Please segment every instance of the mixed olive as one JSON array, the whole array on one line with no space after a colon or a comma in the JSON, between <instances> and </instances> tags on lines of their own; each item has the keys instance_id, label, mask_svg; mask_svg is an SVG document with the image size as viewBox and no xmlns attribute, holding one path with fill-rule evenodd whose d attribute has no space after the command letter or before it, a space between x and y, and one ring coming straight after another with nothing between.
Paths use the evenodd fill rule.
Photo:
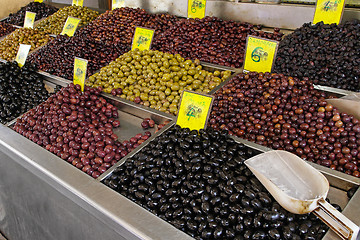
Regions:
<instances>
[{"instance_id":1,"label":"mixed olive","mask_svg":"<svg viewBox=\"0 0 360 240\"><path fill-rule=\"evenodd\" d=\"M351 115L340 112L325 101L326 97L325 93L315 89L311 81L301 80L281 74L259 73L252 72L248 74L242 73L236 76L226 85L215 94L215 98L209 119L210 126L216 129L227 129L231 134L274 149L282 149L296 154L302 158L356 177L360 177L360 148L360 121Z\"/></svg>"},{"instance_id":2,"label":"mixed olive","mask_svg":"<svg viewBox=\"0 0 360 240\"><path fill-rule=\"evenodd\" d=\"M360 91L360 33L360 20L353 20L338 25L334 24L329 25L322 22L313 25L309 23L304 24L301 28L297 29L291 34L287 36L280 42L274 67L274 71L292 76L311 80L316 84L324 85L339 88L355 91Z\"/></svg>"},{"instance_id":3,"label":"mixed olive","mask_svg":"<svg viewBox=\"0 0 360 240\"><path fill-rule=\"evenodd\" d=\"M112 93L115 89L115 95L119 95L122 98L165 112L173 114L177 114L181 94L184 89L199 92L208 93L231 75L231 71L221 71L210 72L203 69L199 60L192 61L186 60L178 54L174 55L157 51L151 50L140 51L136 49L124 54L89 78L85 85L96 87L101 87L105 93ZM119 93L116 92L117 89L122 89Z\"/></svg>"},{"instance_id":4,"label":"mixed olive","mask_svg":"<svg viewBox=\"0 0 360 240\"><path fill-rule=\"evenodd\" d=\"M14 13L10 13L9 17L4 20L4 22L15 25L19 26L23 26L26 13L26 11L28 11L36 13L35 20L35 21L49 16L59 10L55 7L44 3L36 2L31 2L25 6L21 7L21 8L18 12Z\"/></svg>"},{"instance_id":5,"label":"mixed olive","mask_svg":"<svg viewBox=\"0 0 360 240\"><path fill-rule=\"evenodd\" d=\"M44 45L53 38L48 35L35 29L29 28L21 28L16 30L9 35L4 38L0 43L0 58L4 59L9 61L14 60L17 54L20 44L24 44L31 45L30 51L40 47Z\"/></svg>"},{"instance_id":6,"label":"mixed olive","mask_svg":"<svg viewBox=\"0 0 360 240\"><path fill-rule=\"evenodd\" d=\"M328 228L313 214L297 215L288 212L279 205L246 166L243 162L256 154L253 150L235 142L232 138L219 131L211 129L196 131L176 126L171 128L153 140L135 155L128 159L119 167L103 182L108 186L196 239L321 239Z\"/></svg>"},{"instance_id":7,"label":"mixed olive","mask_svg":"<svg viewBox=\"0 0 360 240\"><path fill-rule=\"evenodd\" d=\"M62 32L64 25L66 21L69 16L81 19L80 24L79 22L79 27L87 24L93 20L98 17L99 13L86 7L82 6L69 6L62 8L58 11L44 20L39 23L35 28L49 34L59 34Z\"/></svg>"},{"instance_id":8,"label":"mixed olive","mask_svg":"<svg viewBox=\"0 0 360 240\"><path fill-rule=\"evenodd\" d=\"M5 124L46 100L50 95L46 89L41 76L35 72L35 69L27 63L21 68L15 63L8 62L6 63L0 63L0 123Z\"/></svg>"},{"instance_id":9,"label":"mixed olive","mask_svg":"<svg viewBox=\"0 0 360 240\"><path fill-rule=\"evenodd\" d=\"M0 37L2 37L12 32L16 29L15 27L7 23L1 22L0 23Z\"/></svg>"}]
</instances>

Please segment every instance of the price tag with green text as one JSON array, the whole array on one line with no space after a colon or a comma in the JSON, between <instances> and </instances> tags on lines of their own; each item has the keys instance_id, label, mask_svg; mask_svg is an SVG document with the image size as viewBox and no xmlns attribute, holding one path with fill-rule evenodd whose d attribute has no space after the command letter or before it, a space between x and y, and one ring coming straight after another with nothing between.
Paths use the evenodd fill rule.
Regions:
<instances>
[{"instance_id":1,"label":"price tag with green text","mask_svg":"<svg viewBox=\"0 0 360 240\"><path fill-rule=\"evenodd\" d=\"M76 18L72 17L69 16L66 21L63 29L61 33L61 35L65 35L65 34L71 37L72 36L73 36L81 20L81 19Z\"/></svg>"},{"instance_id":2,"label":"price tag with green text","mask_svg":"<svg viewBox=\"0 0 360 240\"><path fill-rule=\"evenodd\" d=\"M34 0L34 2L44 3L43 2L43 0Z\"/></svg>"},{"instance_id":3,"label":"price tag with green text","mask_svg":"<svg viewBox=\"0 0 360 240\"><path fill-rule=\"evenodd\" d=\"M132 50L136 49L137 48L142 51L145 50L149 50L151 46L152 41L155 30L151 29L145 28L136 27L133 39L132 46Z\"/></svg>"},{"instance_id":4,"label":"price tag with green text","mask_svg":"<svg viewBox=\"0 0 360 240\"><path fill-rule=\"evenodd\" d=\"M36 13L28 11L26 11L24 23L24 28L33 28L36 15Z\"/></svg>"},{"instance_id":5,"label":"price tag with green text","mask_svg":"<svg viewBox=\"0 0 360 240\"><path fill-rule=\"evenodd\" d=\"M84 87L85 83L86 75L88 60L86 60L81 58L75 57L74 66L74 70L73 81L74 85L79 84L81 87L82 91L84 91Z\"/></svg>"},{"instance_id":6,"label":"price tag with green text","mask_svg":"<svg viewBox=\"0 0 360 240\"><path fill-rule=\"evenodd\" d=\"M278 41L269 40L252 36L248 36L247 41L246 49L244 66L244 70L250 71L261 72L271 72L273 63L275 59L276 54L278 45Z\"/></svg>"},{"instance_id":7,"label":"price tag with green text","mask_svg":"<svg viewBox=\"0 0 360 240\"><path fill-rule=\"evenodd\" d=\"M25 63L27 58L27 57L31 47L31 45L20 44L19 49L16 56L15 60L21 68Z\"/></svg>"},{"instance_id":8,"label":"price tag with green text","mask_svg":"<svg viewBox=\"0 0 360 240\"><path fill-rule=\"evenodd\" d=\"M83 6L83 0L73 0L72 3L73 6Z\"/></svg>"},{"instance_id":9,"label":"price tag with green text","mask_svg":"<svg viewBox=\"0 0 360 240\"><path fill-rule=\"evenodd\" d=\"M183 128L189 128L192 130L196 130L205 129L213 101L213 97L208 95L202 94L197 93L185 90L182 95L181 101L176 123Z\"/></svg>"},{"instance_id":10,"label":"price tag with green text","mask_svg":"<svg viewBox=\"0 0 360 240\"><path fill-rule=\"evenodd\" d=\"M112 10L118 8L125 7L125 0L112 0Z\"/></svg>"},{"instance_id":11,"label":"price tag with green text","mask_svg":"<svg viewBox=\"0 0 360 240\"><path fill-rule=\"evenodd\" d=\"M313 21L313 24L323 21L325 25L326 24L330 24L334 23L339 24L343 13L345 4L345 0L317 0L317 3Z\"/></svg>"},{"instance_id":12,"label":"price tag with green text","mask_svg":"<svg viewBox=\"0 0 360 240\"><path fill-rule=\"evenodd\" d=\"M197 18L201 19L205 17L206 0L188 0L188 18Z\"/></svg>"}]
</instances>

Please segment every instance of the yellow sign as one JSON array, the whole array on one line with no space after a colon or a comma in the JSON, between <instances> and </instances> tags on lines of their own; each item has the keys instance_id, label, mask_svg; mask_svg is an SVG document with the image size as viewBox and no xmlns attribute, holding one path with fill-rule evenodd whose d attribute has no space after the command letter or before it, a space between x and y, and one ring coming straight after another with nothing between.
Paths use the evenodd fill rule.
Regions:
<instances>
[{"instance_id":1,"label":"yellow sign","mask_svg":"<svg viewBox=\"0 0 360 240\"><path fill-rule=\"evenodd\" d=\"M136 27L133 39L132 46L132 50L136 49L137 48L142 51L145 50L149 50L151 46L152 40L155 30L144 28Z\"/></svg>"},{"instance_id":2,"label":"yellow sign","mask_svg":"<svg viewBox=\"0 0 360 240\"><path fill-rule=\"evenodd\" d=\"M112 10L118 8L125 7L125 0L112 0Z\"/></svg>"},{"instance_id":3,"label":"yellow sign","mask_svg":"<svg viewBox=\"0 0 360 240\"><path fill-rule=\"evenodd\" d=\"M24 28L33 28L36 15L36 13L28 11L26 11L24 23Z\"/></svg>"},{"instance_id":4,"label":"yellow sign","mask_svg":"<svg viewBox=\"0 0 360 240\"><path fill-rule=\"evenodd\" d=\"M83 1L85 0L73 0L72 3L73 6L83 6Z\"/></svg>"},{"instance_id":5,"label":"yellow sign","mask_svg":"<svg viewBox=\"0 0 360 240\"><path fill-rule=\"evenodd\" d=\"M197 18L201 19L205 17L206 0L188 0L188 18Z\"/></svg>"},{"instance_id":6,"label":"yellow sign","mask_svg":"<svg viewBox=\"0 0 360 240\"><path fill-rule=\"evenodd\" d=\"M345 2L345 0L317 0L317 3L313 21L313 24L323 21L325 25L326 24L330 24L334 23L338 24L340 23L344 8Z\"/></svg>"},{"instance_id":7,"label":"yellow sign","mask_svg":"<svg viewBox=\"0 0 360 240\"><path fill-rule=\"evenodd\" d=\"M43 2L43 0L34 0L34 2L44 3Z\"/></svg>"},{"instance_id":8,"label":"yellow sign","mask_svg":"<svg viewBox=\"0 0 360 240\"><path fill-rule=\"evenodd\" d=\"M73 36L76 30L79 23L80 23L81 19L76 18L72 17L69 16L66 21L63 29L61 33L61 35L65 35L65 34L71 37L72 36Z\"/></svg>"},{"instance_id":9,"label":"yellow sign","mask_svg":"<svg viewBox=\"0 0 360 240\"><path fill-rule=\"evenodd\" d=\"M248 36L247 41L246 51L245 55L244 70L250 71L263 72L271 72L273 63L275 58L278 45L277 41L268 40L260 38L253 36Z\"/></svg>"},{"instance_id":10,"label":"yellow sign","mask_svg":"<svg viewBox=\"0 0 360 240\"><path fill-rule=\"evenodd\" d=\"M81 87L82 91L84 91L85 80L86 76L87 66L88 61L87 60L76 57L75 56L74 66L74 70L73 81L74 85L79 84Z\"/></svg>"},{"instance_id":11,"label":"yellow sign","mask_svg":"<svg viewBox=\"0 0 360 240\"><path fill-rule=\"evenodd\" d=\"M25 63L27 58L27 57L31 47L31 45L20 44L19 49L16 56L15 60L21 68Z\"/></svg>"},{"instance_id":12,"label":"yellow sign","mask_svg":"<svg viewBox=\"0 0 360 240\"><path fill-rule=\"evenodd\" d=\"M213 100L212 96L191 92L185 90L182 95L181 102L177 118L176 124L184 128L189 128L192 130L197 130L204 129L206 125L211 108Z\"/></svg>"}]
</instances>

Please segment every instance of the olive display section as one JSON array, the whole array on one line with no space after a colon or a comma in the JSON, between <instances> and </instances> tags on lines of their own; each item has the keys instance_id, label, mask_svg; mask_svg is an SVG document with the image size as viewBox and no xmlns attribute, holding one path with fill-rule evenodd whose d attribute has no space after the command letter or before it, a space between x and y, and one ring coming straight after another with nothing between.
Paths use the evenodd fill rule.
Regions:
<instances>
[{"instance_id":1,"label":"olive display section","mask_svg":"<svg viewBox=\"0 0 360 240\"><path fill-rule=\"evenodd\" d=\"M73 79L74 58L79 57L88 60L87 71L87 77L95 73L95 72L127 51L127 48L122 45L106 45L89 38L71 37L60 35L40 49L29 56L28 61L33 64L41 70L49 73L69 80Z\"/></svg>"},{"instance_id":2,"label":"olive display section","mask_svg":"<svg viewBox=\"0 0 360 240\"><path fill-rule=\"evenodd\" d=\"M148 116L150 120L154 121L153 128L143 129L141 125L143 119L126 112L126 106L124 111L120 111L119 107L126 105L100 96L100 90L86 87L85 92L81 93L79 85L68 84L70 85L63 88L57 92L42 104L26 113L15 121L10 127L16 131L42 147L60 157L94 178L98 177L130 152L148 139L155 133L156 128L160 128L166 124L168 119L158 115L147 115L143 113L137 114Z\"/></svg>"},{"instance_id":3,"label":"olive display section","mask_svg":"<svg viewBox=\"0 0 360 240\"><path fill-rule=\"evenodd\" d=\"M334 24L328 25L321 22L314 25L307 23L287 36L280 42L274 66L274 72L282 73L288 75L305 79L310 79L316 84L360 92L360 82L359 78L360 72L360 42L360 20L355 20L343 23L339 25Z\"/></svg>"},{"instance_id":4,"label":"olive display section","mask_svg":"<svg viewBox=\"0 0 360 240\"><path fill-rule=\"evenodd\" d=\"M44 83L44 78L40 75L36 73L34 68L28 64L25 64L21 69L17 63L12 63L8 62L6 63L0 63L0 123L5 124L46 100L50 95L46 89Z\"/></svg>"},{"instance_id":5,"label":"olive display section","mask_svg":"<svg viewBox=\"0 0 360 240\"><path fill-rule=\"evenodd\" d=\"M53 38L48 35L35 29L29 28L19 28L14 31L9 35L6 36L0 43L0 58L5 60L10 61L14 60L17 54L20 44L24 44L31 45L30 51L34 50L43 46Z\"/></svg>"},{"instance_id":6,"label":"olive display section","mask_svg":"<svg viewBox=\"0 0 360 240\"><path fill-rule=\"evenodd\" d=\"M31 2L25 6L21 7L21 9L15 13L10 13L9 17L4 20L3 22L19 26L23 27L24 23L24 22L26 11L28 11L36 13L35 20L36 21L49 16L59 10L55 7L44 3L35 2Z\"/></svg>"},{"instance_id":7,"label":"olive display section","mask_svg":"<svg viewBox=\"0 0 360 240\"><path fill-rule=\"evenodd\" d=\"M55 34L57 35L61 33L63 29L64 25L66 21L69 16L81 19L81 20L78 27L84 26L99 16L99 13L86 7L82 6L69 6L62 8L52 15L41 21L36 27L36 29L37 29L44 32L48 34Z\"/></svg>"},{"instance_id":8,"label":"olive display section","mask_svg":"<svg viewBox=\"0 0 360 240\"><path fill-rule=\"evenodd\" d=\"M92 76L86 81L86 85L96 87L101 87L103 91L157 110L175 115L177 114L181 95L184 90L188 90L203 93L208 93L221 83L231 76L231 71L220 71L216 70L212 72L204 70L199 60L186 60L178 54L174 55L157 51L151 50L140 51L136 49L124 54Z\"/></svg>"},{"instance_id":9,"label":"olive display section","mask_svg":"<svg viewBox=\"0 0 360 240\"><path fill-rule=\"evenodd\" d=\"M16 28L10 24L2 22L0 22L0 38L6 35L7 35L15 30L16 30ZM1 38L0 41L2 40Z\"/></svg>"},{"instance_id":10,"label":"olive display section","mask_svg":"<svg viewBox=\"0 0 360 240\"><path fill-rule=\"evenodd\" d=\"M308 239L306 238L321 239L328 229L315 215L295 215L284 210L271 196L251 172L242 162L258 153L257 152L235 141L223 132L211 129L195 131L174 126L143 147L139 152L129 158L109 176L103 182L108 186L184 232L197 239Z\"/></svg>"},{"instance_id":11,"label":"olive display section","mask_svg":"<svg viewBox=\"0 0 360 240\"><path fill-rule=\"evenodd\" d=\"M231 134L271 148L292 152L304 159L359 178L359 154L358 145L360 141L360 127L359 120L350 115L342 113L325 101L326 93L314 89L310 81L285 76L281 74L257 73L252 73L246 74L242 73L236 76L227 84L215 93L215 97L209 120L209 126L218 129L226 129Z\"/></svg>"}]
</instances>

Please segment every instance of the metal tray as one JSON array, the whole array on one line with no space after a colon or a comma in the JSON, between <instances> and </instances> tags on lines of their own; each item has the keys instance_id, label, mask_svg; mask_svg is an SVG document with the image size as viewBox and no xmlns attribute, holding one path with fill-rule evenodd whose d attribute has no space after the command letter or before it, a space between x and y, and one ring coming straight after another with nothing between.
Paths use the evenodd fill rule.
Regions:
<instances>
[{"instance_id":1,"label":"metal tray","mask_svg":"<svg viewBox=\"0 0 360 240\"><path fill-rule=\"evenodd\" d=\"M342 209L344 214L352 220L357 224L360 224L360 187L357 191L353 198L349 199L347 196L347 191L352 187L356 186L360 186L360 179L343 174L333 175L325 171L319 170L328 178L330 185L330 189L327 197L329 198L331 202L339 205ZM100 176L97 180L102 182L111 175L114 170L119 166L125 163L125 161L131 158L151 141L158 136L163 133L173 125L176 123L168 124L167 128L158 135L153 137L143 144L140 149L129 154L120 161L115 165ZM272 150L262 146L243 139L237 137L231 136L237 143L241 143L258 153L266 152ZM330 229L322 239L337 239L337 235L333 232ZM115 192L120 195L121 194L113 190ZM180 231L174 227L176 231ZM312 166L316 165L310 163ZM142 208L141 205L137 207ZM158 218L155 214L154 217Z\"/></svg>"}]
</instances>

